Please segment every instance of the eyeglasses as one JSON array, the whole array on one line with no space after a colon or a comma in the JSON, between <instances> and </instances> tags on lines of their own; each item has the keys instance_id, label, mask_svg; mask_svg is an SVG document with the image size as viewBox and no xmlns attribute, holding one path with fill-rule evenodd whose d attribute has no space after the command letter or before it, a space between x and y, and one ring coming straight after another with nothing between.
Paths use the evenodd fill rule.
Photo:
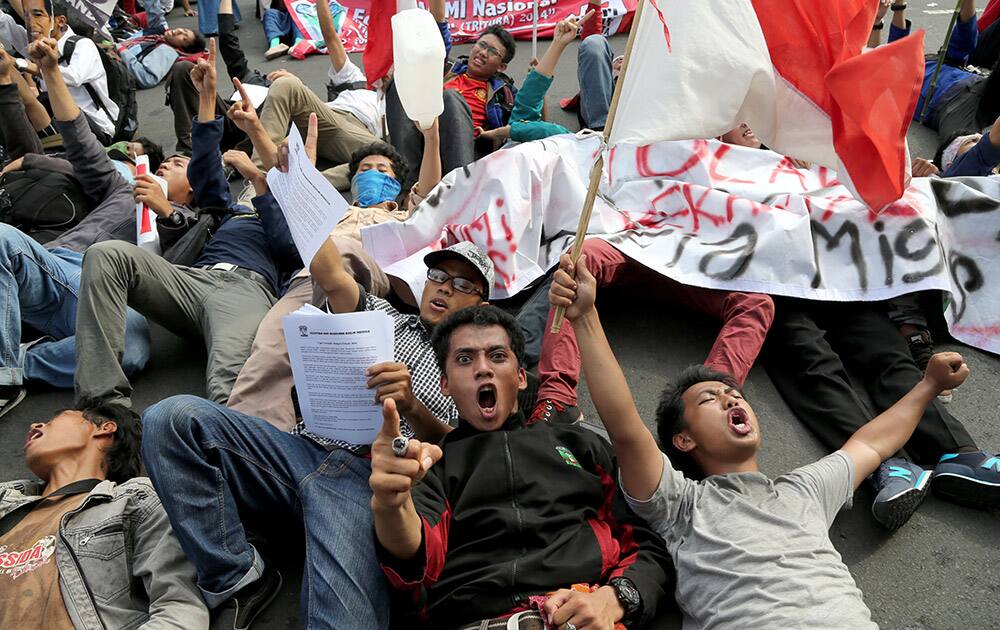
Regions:
<instances>
[{"instance_id":1,"label":"eyeglasses","mask_svg":"<svg viewBox=\"0 0 1000 630\"><path fill-rule=\"evenodd\" d=\"M459 276L454 276L441 269L435 268L428 268L427 273L427 279L436 284L445 284L450 280L454 289L459 292L466 294L483 295L479 289L476 282Z\"/></svg>"},{"instance_id":2,"label":"eyeglasses","mask_svg":"<svg viewBox=\"0 0 1000 630\"><path fill-rule=\"evenodd\" d=\"M497 58L502 58L503 54L496 48L488 44L482 40L478 40L474 45L479 48L485 51L488 55L493 56Z\"/></svg>"}]
</instances>

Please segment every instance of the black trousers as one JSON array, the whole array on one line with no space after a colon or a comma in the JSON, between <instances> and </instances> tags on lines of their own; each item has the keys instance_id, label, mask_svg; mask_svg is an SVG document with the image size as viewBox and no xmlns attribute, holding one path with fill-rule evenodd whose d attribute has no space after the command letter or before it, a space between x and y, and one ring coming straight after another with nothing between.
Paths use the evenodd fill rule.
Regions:
<instances>
[{"instance_id":1,"label":"black trousers","mask_svg":"<svg viewBox=\"0 0 1000 630\"><path fill-rule=\"evenodd\" d=\"M190 61L177 61L168 75L166 88L167 102L173 113L175 134L177 139L176 150L191 153L191 137L193 120L199 109L199 95L190 76L193 65ZM241 143L248 142L248 137L225 115L228 110L228 105L217 93L216 98L216 115L223 117L223 136L220 147L222 152L235 148L241 148Z\"/></svg>"},{"instance_id":2,"label":"black trousers","mask_svg":"<svg viewBox=\"0 0 1000 630\"><path fill-rule=\"evenodd\" d=\"M957 132L975 132L990 127L1000 115L1000 62L996 62L989 76L973 76L949 88L935 116L939 138L943 141Z\"/></svg>"},{"instance_id":3,"label":"black trousers","mask_svg":"<svg viewBox=\"0 0 1000 630\"><path fill-rule=\"evenodd\" d=\"M470 108L462 96L456 90L445 90L443 94L444 98L444 109L439 118L440 151L443 175L469 164L477 159L476 145L473 133L474 129ZM388 88L386 99L386 118L391 144L403 155L410 173L411 180L416 181L423 155L423 136L417 127L407 116L402 106L394 82Z\"/></svg>"},{"instance_id":4,"label":"black trousers","mask_svg":"<svg viewBox=\"0 0 1000 630\"><path fill-rule=\"evenodd\" d=\"M192 120L197 115L199 106L199 95L191 80L190 75L193 64L187 61L179 61L173 66L166 80L167 103L173 112L175 133L177 140L176 150L191 153L191 140ZM249 72L247 60L240 46L232 14L219 14L219 47L229 76L247 82ZM249 149L249 139L231 120L225 117L229 105L217 94L216 105L216 114L224 117L224 130L221 149L224 153L227 149L239 148L245 150ZM223 86L224 80L218 85Z\"/></svg>"},{"instance_id":5,"label":"black trousers","mask_svg":"<svg viewBox=\"0 0 1000 630\"><path fill-rule=\"evenodd\" d=\"M831 450L838 449L864 424L893 405L923 378L910 354L905 340L888 318L885 302L835 303L775 297L775 317L763 351L764 365L772 381L795 415ZM964 426L935 400L926 410L905 450L916 463L928 466L936 463L942 454L976 445ZM871 399L874 411L868 407L851 385L848 370L859 380Z\"/></svg>"}]
</instances>

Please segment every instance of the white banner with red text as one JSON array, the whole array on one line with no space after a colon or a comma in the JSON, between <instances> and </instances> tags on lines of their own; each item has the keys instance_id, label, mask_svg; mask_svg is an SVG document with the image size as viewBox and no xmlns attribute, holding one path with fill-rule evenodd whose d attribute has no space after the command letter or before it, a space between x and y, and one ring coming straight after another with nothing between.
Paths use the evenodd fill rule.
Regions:
<instances>
[{"instance_id":1,"label":"white banner with red text","mask_svg":"<svg viewBox=\"0 0 1000 630\"><path fill-rule=\"evenodd\" d=\"M874 301L932 288L948 293L946 317L954 337L971 345L1000 354L1000 178L915 179L902 198L877 215L855 199L827 168L796 169L789 160L773 152L728 145L712 140L661 142L643 146L620 144L606 154L606 169L587 234L606 239L630 257L668 277L688 285L835 301ZM421 294L425 273L422 254L466 239L487 250L497 269L493 299L514 295L553 267L572 242L585 196L590 168L602 147L600 135L586 133L558 136L505 149L447 175L406 222L376 225L361 231L365 247L390 274L406 281L415 295Z\"/></svg>"}]
</instances>

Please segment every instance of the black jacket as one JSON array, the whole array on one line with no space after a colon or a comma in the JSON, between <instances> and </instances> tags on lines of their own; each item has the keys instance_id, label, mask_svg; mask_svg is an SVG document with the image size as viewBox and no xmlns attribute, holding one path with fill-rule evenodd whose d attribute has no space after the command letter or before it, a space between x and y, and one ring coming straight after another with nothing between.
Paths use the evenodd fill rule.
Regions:
<instances>
[{"instance_id":1,"label":"black jacket","mask_svg":"<svg viewBox=\"0 0 1000 630\"><path fill-rule=\"evenodd\" d=\"M525 608L528 596L542 595L577 583L603 585L616 576L630 577L642 595L643 610L636 628L653 616L659 601L672 590L673 566L661 539L628 509L621 492L617 490L617 466L608 442L586 428L537 422L526 426L523 414L516 413L496 432L480 432L464 421L441 442L444 455L412 493L415 506L423 522L423 544L414 561L401 563L380 550L383 568L393 586L402 590L426 587L426 613L435 629L447 628Z\"/></svg>"}]
</instances>

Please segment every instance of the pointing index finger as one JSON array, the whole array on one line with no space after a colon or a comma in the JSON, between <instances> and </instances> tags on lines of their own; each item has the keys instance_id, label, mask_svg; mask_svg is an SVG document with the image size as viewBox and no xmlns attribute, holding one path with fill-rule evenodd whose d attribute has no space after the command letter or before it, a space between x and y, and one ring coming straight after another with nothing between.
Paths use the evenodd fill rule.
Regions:
<instances>
[{"instance_id":1,"label":"pointing index finger","mask_svg":"<svg viewBox=\"0 0 1000 630\"><path fill-rule=\"evenodd\" d=\"M244 109L249 106L252 107L252 105L243 85L241 81L237 78L233 78L233 82L239 93L241 97L241 105Z\"/></svg>"},{"instance_id":2,"label":"pointing index finger","mask_svg":"<svg viewBox=\"0 0 1000 630\"><path fill-rule=\"evenodd\" d=\"M392 438L401 436L400 424L400 417L396 409L395 401L390 398L383 401L383 425L381 430L381 434L387 437Z\"/></svg>"},{"instance_id":3,"label":"pointing index finger","mask_svg":"<svg viewBox=\"0 0 1000 630\"><path fill-rule=\"evenodd\" d=\"M216 64L216 53L217 49L216 38L209 38L209 55L208 60L212 67L214 68Z\"/></svg>"}]
</instances>

